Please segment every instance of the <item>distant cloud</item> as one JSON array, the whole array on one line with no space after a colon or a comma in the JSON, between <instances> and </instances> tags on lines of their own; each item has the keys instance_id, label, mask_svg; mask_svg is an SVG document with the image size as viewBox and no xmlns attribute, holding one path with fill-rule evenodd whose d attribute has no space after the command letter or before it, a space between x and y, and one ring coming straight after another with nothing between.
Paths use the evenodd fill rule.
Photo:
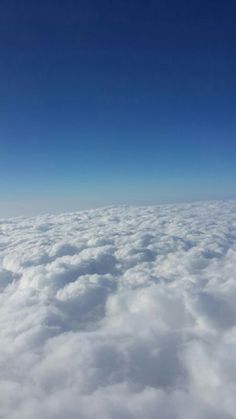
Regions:
<instances>
[{"instance_id":1,"label":"distant cloud","mask_svg":"<svg viewBox=\"0 0 236 419\"><path fill-rule=\"evenodd\" d=\"M40 419L44 417L52 419L89 419L95 417L109 419L234 419L236 410L236 307L236 202L230 201L151 207L115 207L65 214L0 220L0 417L6 419Z\"/></svg>"}]
</instances>

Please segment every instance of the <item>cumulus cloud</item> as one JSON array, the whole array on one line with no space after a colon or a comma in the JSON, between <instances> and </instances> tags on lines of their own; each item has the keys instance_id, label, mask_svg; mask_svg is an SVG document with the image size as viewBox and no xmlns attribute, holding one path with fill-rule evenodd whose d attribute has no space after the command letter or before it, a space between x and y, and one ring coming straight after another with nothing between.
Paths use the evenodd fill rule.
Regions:
<instances>
[{"instance_id":1,"label":"cumulus cloud","mask_svg":"<svg viewBox=\"0 0 236 419\"><path fill-rule=\"evenodd\" d=\"M230 201L147 207L113 207L67 214L0 220L0 417L4 419L40 419L44 416L51 419L90 419L96 416L105 419L234 419L236 409L236 307L236 202Z\"/></svg>"}]
</instances>

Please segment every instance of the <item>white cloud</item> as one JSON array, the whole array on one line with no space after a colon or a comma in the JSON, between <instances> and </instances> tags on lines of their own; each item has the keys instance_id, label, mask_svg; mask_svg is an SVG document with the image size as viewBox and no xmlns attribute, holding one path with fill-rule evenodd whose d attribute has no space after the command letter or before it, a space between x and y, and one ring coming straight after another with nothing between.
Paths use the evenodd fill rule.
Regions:
<instances>
[{"instance_id":1,"label":"white cloud","mask_svg":"<svg viewBox=\"0 0 236 419\"><path fill-rule=\"evenodd\" d=\"M106 419L157 419L234 419L236 409L236 311L235 307L236 289L236 203L232 201L149 207L115 207L58 215L0 220L0 417L4 419L74 418L89 419L96 416Z\"/></svg>"}]
</instances>

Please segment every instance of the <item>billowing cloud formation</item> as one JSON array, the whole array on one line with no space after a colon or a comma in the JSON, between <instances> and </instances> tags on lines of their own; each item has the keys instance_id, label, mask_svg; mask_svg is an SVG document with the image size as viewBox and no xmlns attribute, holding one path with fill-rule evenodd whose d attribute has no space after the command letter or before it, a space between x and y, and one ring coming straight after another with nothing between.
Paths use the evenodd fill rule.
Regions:
<instances>
[{"instance_id":1,"label":"billowing cloud formation","mask_svg":"<svg viewBox=\"0 0 236 419\"><path fill-rule=\"evenodd\" d=\"M93 210L57 216L47 216L1 220L0 249L0 416L4 419L88 419L96 417L109 419L234 419L236 409L236 202L214 202L206 203L135 208L124 207Z\"/></svg>"}]
</instances>

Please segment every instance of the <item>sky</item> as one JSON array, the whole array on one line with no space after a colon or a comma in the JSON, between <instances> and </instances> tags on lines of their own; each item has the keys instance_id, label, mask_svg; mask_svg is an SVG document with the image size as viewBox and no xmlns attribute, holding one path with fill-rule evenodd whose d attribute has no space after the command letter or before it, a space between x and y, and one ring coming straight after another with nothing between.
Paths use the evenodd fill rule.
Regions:
<instances>
[{"instance_id":1,"label":"sky","mask_svg":"<svg viewBox=\"0 0 236 419\"><path fill-rule=\"evenodd\" d=\"M72 210L114 204L147 204L212 199L236 199L235 185L236 177L236 147L235 143L236 125L235 111L236 107L236 5L235 1L166 1L102 0L32 1L2 0L0 6L0 157L0 215L21 215L51 211Z\"/></svg>"}]
</instances>

